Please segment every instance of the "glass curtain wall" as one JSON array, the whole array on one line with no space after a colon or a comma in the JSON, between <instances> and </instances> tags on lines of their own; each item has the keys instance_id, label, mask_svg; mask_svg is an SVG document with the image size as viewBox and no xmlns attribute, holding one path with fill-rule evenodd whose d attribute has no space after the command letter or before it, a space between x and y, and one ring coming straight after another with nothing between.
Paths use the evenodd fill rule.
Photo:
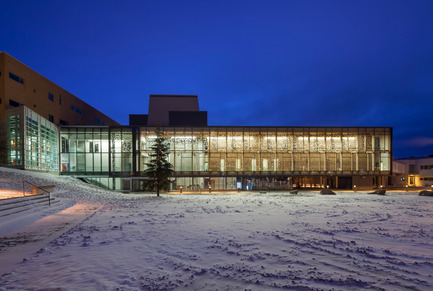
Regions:
<instances>
[{"instance_id":1,"label":"glass curtain wall","mask_svg":"<svg viewBox=\"0 0 433 291\"><path fill-rule=\"evenodd\" d=\"M79 173L88 175L115 173L127 173L129 176L133 171L133 132L130 128L124 127L115 128L103 127L62 127L60 136L61 142L61 171L67 173Z\"/></svg>"},{"instance_id":2,"label":"glass curtain wall","mask_svg":"<svg viewBox=\"0 0 433 291\"><path fill-rule=\"evenodd\" d=\"M21 122L22 116L18 114L6 117L7 119L7 160L7 166L23 166L23 161L22 157L23 153L22 149Z\"/></svg>"},{"instance_id":3,"label":"glass curtain wall","mask_svg":"<svg viewBox=\"0 0 433 291\"><path fill-rule=\"evenodd\" d=\"M58 129L56 125L34 112L26 107L23 107L24 111L24 145L25 169L33 170L37 170L58 172L59 168L59 156Z\"/></svg>"},{"instance_id":4,"label":"glass curtain wall","mask_svg":"<svg viewBox=\"0 0 433 291\"><path fill-rule=\"evenodd\" d=\"M70 128L62 128L60 136L61 150L61 171L63 172L92 174L97 173L103 173L108 174L109 170L109 150L110 144L108 127L99 127L95 128L91 127L72 127Z\"/></svg>"},{"instance_id":5,"label":"glass curtain wall","mask_svg":"<svg viewBox=\"0 0 433 291\"><path fill-rule=\"evenodd\" d=\"M174 165L175 177L179 177L176 188L179 188L179 180L183 187L197 187L197 185L217 185L227 188L229 184L237 184L224 176L241 176L254 175L267 176L300 175L308 176L317 175L356 175L375 174L385 175L390 173L391 165L391 128L303 128L239 127L221 127L187 128L178 127L174 128L163 128L170 145L170 152L169 161ZM141 128L140 135L140 172L145 170L151 144L155 137L154 128Z\"/></svg>"},{"instance_id":6,"label":"glass curtain wall","mask_svg":"<svg viewBox=\"0 0 433 291\"><path fill-rule=\"evenodd\" d=\"M218 174L227 173L237 174L241 172L254 173L323 174L329 173L336 174L358 174L378 172L389 172L391 167L391 128L272 128L208 127L206 128L165 128L164 130L170 144L170 161L173 165L176 173L206 172ZM145 164L148 160L148 155L152 141L155 137L153 128L141 128L141 171L145 170Z\"/></svg>"},{"instance_id":7,"label":"glass curtain wall","mask_svg":"<svg viewBox=\"0 0 433 291\"><path fill-rule=\"evenodd\" d=\"M239 184L249 177L321 177L336 175L389 175L391 170L392 128L322 128L288 127L166 127L162 129L167 139L170 150L168 158L174 169L174 181L171 189L177 189L181 186L185 189L237 189ZM61 172L85 175L105 175L111 177L143 176L152 146L156 137L154 127L140 127L136 137L134 130L128 127L62 127L61 132ZM127 181L111 181L113 187L126 187Z\"/></svg>"}]
</instances>

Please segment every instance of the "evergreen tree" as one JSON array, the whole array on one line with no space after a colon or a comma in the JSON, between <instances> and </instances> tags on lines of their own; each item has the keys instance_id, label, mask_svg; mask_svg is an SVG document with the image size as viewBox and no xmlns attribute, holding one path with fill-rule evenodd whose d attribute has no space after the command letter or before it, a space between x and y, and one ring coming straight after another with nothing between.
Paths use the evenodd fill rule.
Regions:
<instances>
[{"instance_id":1,"label":"evergreen tree","mask_svg":"<svg viewBox=\"0 0 433 291\"><path fill-rule=\"evenodd\" d=\"M160 189L168 190L169 188L170 178L173 172L173 166L168 162L169 148L167 141L162 132L160 128L158 127L155 132L156 136L157 136L154 143L151 148L150 157L150 161L146 164L147 168L145 171L146 176L150 177L149 185L151 189L156 189L157 194L158 198L159 196Z\"/></svg>"}]
</instances>

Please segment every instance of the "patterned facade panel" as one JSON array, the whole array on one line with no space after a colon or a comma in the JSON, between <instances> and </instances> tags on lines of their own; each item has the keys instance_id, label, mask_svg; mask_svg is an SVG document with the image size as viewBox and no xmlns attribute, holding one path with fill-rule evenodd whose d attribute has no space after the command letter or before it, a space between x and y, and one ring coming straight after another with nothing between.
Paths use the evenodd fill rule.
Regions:
<instances>
[{"instance_id":1,"label":"patterned facade panel","mask_svg":"<svg viewBox=\"0 0 433 291\"><path fill-rule=\"evenodd\" d=\"M286 175L351 174L355 175L372 174L389 174L391 166L392 133L390 128L307 128L209 127L197 128L173 127L163 128L170 150L169 161L173 166L175 175L184 176L189 173L197 173L197 175L243 175L268 175L273 173ZM139 145L133 158L133 132L126 128L109 128L110 142L109 152L111 166L110 171L114 173L128 172L132 171L132 161L137 159L137 170L138 174L145 170L145 165L148 160L151 146L155 139L155 128L145 127L139 129L136 139ZM88 162L89 156L84 158L78 155L82 148L88 147L89 139L93 138L93 148L96 144L94 131L92 136L84 134L82 143L79 136L82 134L79 129L68 132L62 129L62 138L68 138L70 144L75 139L77 144L69 146L71 152L77 151L77 155L68 162L73 163L72 159L77 159L75 163L79 166L78 159L85 159L85 169L93 168L94 173L103 169L98 159L93 158L93 164ZM102 132L98 136L101 140L100 148L104 148ZM93 153L85 150L82 152L92 156L96 153L95 148Z\"/></svg>"}]
</instances>

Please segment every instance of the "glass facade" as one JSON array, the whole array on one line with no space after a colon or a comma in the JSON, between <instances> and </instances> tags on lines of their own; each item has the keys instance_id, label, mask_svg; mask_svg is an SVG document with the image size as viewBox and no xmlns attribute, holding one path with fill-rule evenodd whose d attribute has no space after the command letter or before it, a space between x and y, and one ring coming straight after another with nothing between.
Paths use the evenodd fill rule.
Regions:
<instances>
[{"instance_id":1,"label":"glass facade","mask_svg":"<svg viewBox=\"0 0 433 291\"><path fill-rule=\"evenodd\" d=\"M281 184L293 183L294 177L322 177L313 183L323 185L326 177L339 176L346 177L364 175L378 175L382 176L391 174L392 138L392 128L280 127L166 127L162 129L166 135L170 148L169 161L174 167L174 181L171 186L173 190L181 187L193 190L212 188L217 189L245 189L248 185L263 183L270 179L277 180ZM103 183L108 187L116 189L140 189L140 181L149 159L150 148L155 139L155 127L62 127L61 132L61 170L63 174L70 174L91 176L95 179L119 179ZM129 182L124 177L132 177Z\"/></svg>"},{"instance_id":2,"label":"glass facade","mask_svg":"<svg viewBox=\"0 0 433 291\"><path fill-rule=\"evenodd\" d=\"M56 125L27 108L24 106L24 133L25 169L49 171L58 172L59 168L59 150L58 137L59 131Z\"/></svg>"},{"instance_id":3,"label":"glass facade","mask_svg":"<svg viewBox=\"0 0 433 291\"><path fill-rule=\"evenodd\" d=\"M110 173L122 174L129 174L133 171L132 167L133 163L133 130L127 127L65 127L61 129L60 139L61 147L61 171L67 173L94 175L106 175Z\"/></svg>"},{"instance_id":4,"label":"glass facade","mask_svg":"<svg viewBox=\"0 0 433 291\"><path fill-rule=\"evenodd\" d=\"M26 107L22 106L7 111L5 115L6 125L6 141L7 157L6 166L26 169L31 170L37 170L55 172L59 172L59 147L58 138L59 132L58 127L41 116Z\"/></svg>"}]
</instances>

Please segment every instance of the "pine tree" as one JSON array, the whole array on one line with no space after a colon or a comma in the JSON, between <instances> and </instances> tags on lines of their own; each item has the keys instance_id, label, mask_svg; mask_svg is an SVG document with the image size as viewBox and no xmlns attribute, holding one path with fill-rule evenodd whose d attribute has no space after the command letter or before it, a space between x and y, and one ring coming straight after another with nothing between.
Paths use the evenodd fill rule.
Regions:
<instances>
[{"instance_id":1,"label":"pine tree","mask_svg":"<svg viewBox=\"0 0 433 291\"><path fill-rule=\"evenodd\" d=\"M160 189L168 189L170 181L169 179L173 172L173 166L168 162L169 148L167 144L167 140L164 136L160 128L158 127L155 132L156 136L157 136L154 143L151 148L150 157L150 161L146 164L147 168L145 171L146 176L150 177L149 185L152 189L156 189L157 194L158 198L159 196Z\"/></svg>"}]
</instances>

